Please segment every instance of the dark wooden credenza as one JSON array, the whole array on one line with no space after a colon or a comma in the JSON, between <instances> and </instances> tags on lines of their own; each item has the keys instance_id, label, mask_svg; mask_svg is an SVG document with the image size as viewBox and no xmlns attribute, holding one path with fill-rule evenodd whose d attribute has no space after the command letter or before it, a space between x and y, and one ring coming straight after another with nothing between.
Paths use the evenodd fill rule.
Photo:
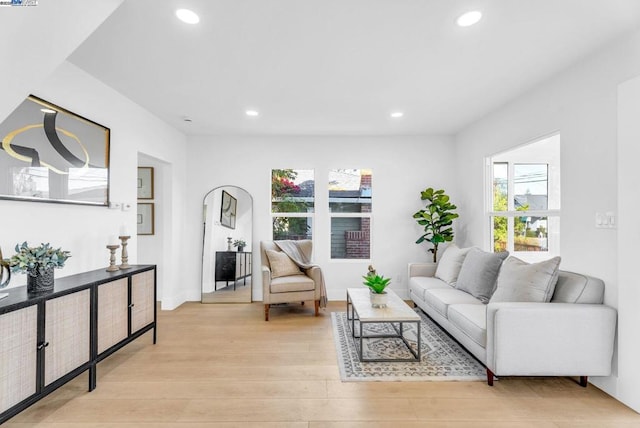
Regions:
<instances>
[{"instance_id":1,"label":"dark wooden credenza","mask_svg":"<svg viewBox=\"0 0 640 428\"><path fill-rule=\"evenodd\" d=\"M236 289L236 284L240 279L244 279L244 283L246 286L246 278L251 276L252 268L252 252L222 251L216 251L215 280L214 290L217 290L217 282L226 282L225 286L229 286L229 282L233 282L233 288Z\"/></svg>"},{"instance_id":2,"label":"dark wooden credenza","mask_svg":"<svg viewBox=\"0 0 640 428\"><path fill-rule=\"evenodd\" d=\"M156 344L156 265L137 265L125 270L110 272L102 269L55 279L54 291L39 295L28 295L26 286L2 290L10 294L0 301L0 424L17 414L85 371L89 372L89 392L96 388L96 367L98 362L153 328L153 343Z\"/></svg>"}]
</instances>

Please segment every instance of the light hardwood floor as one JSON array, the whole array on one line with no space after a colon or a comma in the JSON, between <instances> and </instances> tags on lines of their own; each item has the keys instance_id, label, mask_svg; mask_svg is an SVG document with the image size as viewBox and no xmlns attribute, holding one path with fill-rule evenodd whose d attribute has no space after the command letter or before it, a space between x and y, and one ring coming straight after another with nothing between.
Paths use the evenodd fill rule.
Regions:
<instances>
[{"instance_id":1,"label":"light hardwood floor","mask_svg":"<svg viewBox=\"0 0 640 428\"><path fill-rule=\"evenodd\" d=\"M151 345L151 335L147 334L99 364L97 390L86 392L87 374L82 375L6 423L6 427L90 427L103 428L155 427L190 428L217 427L368 427L516 427L640 427L640 416L593 386L582 388L569 378L509 378L500 380L492 389L482 382L340 382L332 335L330 311L344 311L344 302L332 302L319 317L312 317L313 305L272 308L269 323L263 320L263 307L260 303L204 305L190 302L173 311L159 312L158 345Z\"/></svg>"}]
</instances>

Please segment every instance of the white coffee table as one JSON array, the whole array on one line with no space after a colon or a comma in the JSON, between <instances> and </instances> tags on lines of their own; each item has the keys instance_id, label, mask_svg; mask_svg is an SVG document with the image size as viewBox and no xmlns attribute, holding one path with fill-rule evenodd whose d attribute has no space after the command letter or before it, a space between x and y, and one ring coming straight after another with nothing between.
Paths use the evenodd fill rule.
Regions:
<instances>
[{"instance_id":1,"label":"white coffee table","mask_svg":"<svg viewBox=\"0 0 640 428\"><path fill-rule=\"evenodd\" d=\"M347 318L351 325L352 336L358 349L360 362L420 362L420 334L421 320L419 315L391 290L387 290L388 296L387 308L372 308L368 288L347 288ZM368 339L377 339L380 338L397 338L401 340L414 358L364 358L363 353L363 340ZM391 325L396 334L365 334L365 324L384 323ZM417 339L416 350L404 335L404 327L405 323L416 323ZM358 321L359 330L356 330L356 321Z\"/></svg>"}]
</instances>

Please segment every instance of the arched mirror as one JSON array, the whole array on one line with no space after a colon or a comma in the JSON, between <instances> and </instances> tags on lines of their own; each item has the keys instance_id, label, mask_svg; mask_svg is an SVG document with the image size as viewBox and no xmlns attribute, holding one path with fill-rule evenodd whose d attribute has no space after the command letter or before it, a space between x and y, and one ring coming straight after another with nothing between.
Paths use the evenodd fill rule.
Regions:
<instances>
[{"instance_id":1,"label":"arched mirror","mask_svg":"<svg viewBox=\"0 0 640 428\"><path fill-rule=\"evenodd\" d=\"M251 195L243 189L236 186L221 186L212 190L205 196L203 204L204 216L203 258L202 273L202 303L224 303L251 302L252 294L252 209L253 201Z\"/></svg>"}]
</instances>

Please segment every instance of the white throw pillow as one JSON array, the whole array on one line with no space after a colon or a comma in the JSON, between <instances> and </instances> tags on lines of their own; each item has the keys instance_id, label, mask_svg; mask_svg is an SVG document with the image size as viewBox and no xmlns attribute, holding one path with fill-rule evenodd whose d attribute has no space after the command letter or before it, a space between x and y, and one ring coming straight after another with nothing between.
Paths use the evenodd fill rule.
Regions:
<instances>
[{"instance_id":1,"label":"white throw pillow","mask_svg":"<svg viewBox=\"0 0 640 428\"><path fill-rule=\"evenodd\" d=\"M537 302L542 303L550 301L554 291L558 278L558 271L561 257L554 257L545 261L530 264L511 256L503 262L498 276L496 289L489 302Z\"/></svg>"},{"instance_id":2,"label":"white throw pillow","mask_svg":"<svg viewBox=\"0 0 640 428\"><path fill-rule=\"evenodd\" d=\"M455 286L459 273L465 258L470 249L471 248L459 248L454 244L450 244L445 250L436 268L435 277L440 279L453 286Z\"/></svg>"},{"instance_id":3,"label":"white throw pillow","mask_svg":"<svg viewBox=\"0 0 640 428\"><path fill-rule=\"evenodd\" d=\"M269 261L269 264L271 268L271 277L275 278L294 275L299 275L303 273L300 269L286 253L272 250L266 250L265 252Z\"/></svg>"}]
</instances>

